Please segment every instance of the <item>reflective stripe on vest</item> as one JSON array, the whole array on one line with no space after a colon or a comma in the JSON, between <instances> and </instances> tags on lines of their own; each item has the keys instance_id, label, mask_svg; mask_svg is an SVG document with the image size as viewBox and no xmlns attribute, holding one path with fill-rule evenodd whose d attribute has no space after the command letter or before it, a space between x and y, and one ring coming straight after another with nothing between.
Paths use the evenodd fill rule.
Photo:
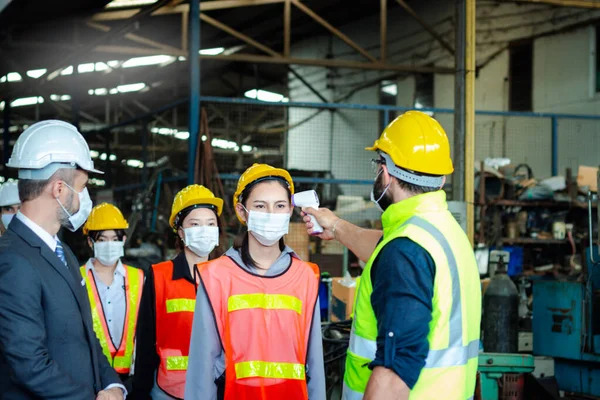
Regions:
<instances>
[{"instance_id":1,"label":"reflective stripe on vest","mask_svg":"<svg viewBox=\"0 0 600 400\"><path fill-rule=\"evenodd\" d=\"M311 325L319 287L319 273L316 265L293 258L289 267L283 274L273 277L265 277L253 274L240 267L229 257L225 256L198 266L202 285L209 299L225 355L225 390L224 399L285 398L289 400L308 400L305 368Z\"/></svg>"},{"instance_id":2,"label":"reflective stripe on vest","mask_svg":"<svg viewBox=\"0 0 600 400\"><path fill-rule=\"evenodd\" d=\"M167 370L172 371L186 371L188 367L188 356L169 356L166 360L166 366Z\"/></svg>"},{"instance_id":3,"label":"reflective stripe on vest","mask_svg":"<svg viewBox=\"0 0 600 400\"><path fill-rule=\"evenodd\" d=\"M135 334L143 283L143 271L139 269L128 266L124 266L126 271L125 278L126 313L124 323L124 329L119 347L115 348L111 338L106 319L102 311L101 301L93 274L91 270L86 272L86 266L81 266L80 272L86 281L86 287L91 307L92 318L94 331L99 340L103 353L111 365L119 374L128 374L132 364L133 358Z\"/></svg>"},{"instance_id":4,"label":"reflective stripe on vest","mask_svg":"<svg viewBox=\"0 0 600 400\"><path fill-rule=\"evenodd\" d=\"M237 363L235 365L236 378L241 379L253 377L257 377L277 379L290 379L301 380L305 379L305 368L303 364L287 363L282 363L259 361L249 361Z\"/></svg>"},{"instance_id":5,"label":"reflective stripe on vest","mask_svg":"<svg viewBox=\"0 0 600 400\"><path fill-rule=\"evenodd\" d=\"M194 312L195 308L195 299L167 299L166 302L166 313L187 312Z\"/></svg>"},{"instance_id":6,"label":"reflective stripe on vest","mask_svg":"<svg viewBox=\"0 0 600 400\"><path fill-rule=\"evenodd\" d=\"M229 297L228 302L228 312L255 308L268 309L291 310L301 314L302 310L302 300L294 296L278 294L280 295L258 293L256 294L242 294Z\"/></svg>"},{"instance_id":7,"label":"reflective stripe on vest","mask_svg":"<svg viewBox=\"0 0 600 400\"><path fill-rule=\"evenodd\" d=\"M447 265L447 278L449 282L448 290L452 293L451 298L443 301L451 301L448 319L447 334L448 343L446 348L429 350L424 368L419 379L426 375L431 377L432 381L428 381L426 386L430 386L436 379L437 372L427 375L427 371L437 369L470 365L469 372L476 365L479 348L479 339L473 340L464 345L461 287L461 276L459 272L455 254L445 235L435 226L424 218L415 215L411 217L387 236L372 256L369 264L364 271L369 273L372 262L376 257L381 248L395 238L403 236L402 232L410 232L411 226L415 226L428 234L431 238L427 239L419 233L416 237L420 237L425 249L429 251L426 244L428 240L433 239L442 251ZM356 325L357 320L361 322L360 326L376 326L376 320L371 321L375 314L359 315L359 308L363 310L366 303L370 301L369 293L361 291L359 286L356 302L355 313L355 321L352 328L346 364L346 375L344 381L343 400L355 400L362 399L364 390L371 373L365 365L374 360L377 348L376 337L371 337L373 332L372 328L361 328L361 332L357 332ZM463 383L459 393L463 394L463 387L471 385L469 373L468 385ZM455 251L465 247L459 240ZM441 218L442 223L448 223L447 214ZM372 286L365 286L365 290L372 290ZM444 226L452 232L453 226ZM463 397L459 394L459 398L468 398L472 393ZM370 281L370 276L362 279ZM363 338L366 332L372 332ZM366 306L372 310L370 303ZM431 325L436 325L434 320Z\"/></svg>"},{"instance_id":8,"label":"reflective stripe on vest","mask_svg":"<svg viewBox=\"0 0 600 400\"><path fill-rule=\"evenodd\" d=\"M427 357L425 368L435 368L461 365L465 365L470 358L477 357L479 349L479 341L474 341L465 346L462 345L463 330L462 325L461 296L460 281L457 264L453 253L447 240L439 230L433 225L427 221L419 217L411 217L405 224L411 224L420 227L429 233L438 243L442 248L448 261L452 285L452 300L451 312L449 321L450 333L449 347L445 349L435 350L430 350ZM377 346L376 341L363 338L355 333L350 337L349 351L364 358L371 360L375 359L375 354ZM474 354L472 351L473 347L475 350Z\"/></svg>"}]
</instances>

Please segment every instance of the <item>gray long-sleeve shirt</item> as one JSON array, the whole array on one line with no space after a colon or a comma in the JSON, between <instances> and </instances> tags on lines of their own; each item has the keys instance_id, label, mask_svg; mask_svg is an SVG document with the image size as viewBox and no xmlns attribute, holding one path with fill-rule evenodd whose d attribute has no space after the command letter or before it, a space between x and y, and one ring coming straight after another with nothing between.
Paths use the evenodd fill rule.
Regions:
<instances>
[{"instance_id":1,"label":"gray long-sleeve shirt","mask_svg":"<svg viewBox=\"0 0 600 400\"><path fill-rule=\"evenodd\" d=\"M224 354L210 304L206 293L200 284L197 296L191 339L185 394L185 400L217 400L217 386L214 382L225 372L225 365ZM316 301L309 341L306 365L307 386L309 400L325 400L326 389L321 330L319 300ZM283 273L290 264L290 257L297 257L291 248L286 246L281 255L267 271L265 276L273 276ZM244 269L255 274L257 269L245 265L238 250L231 248L225 253Z\"/></svg>"}]
</instances>

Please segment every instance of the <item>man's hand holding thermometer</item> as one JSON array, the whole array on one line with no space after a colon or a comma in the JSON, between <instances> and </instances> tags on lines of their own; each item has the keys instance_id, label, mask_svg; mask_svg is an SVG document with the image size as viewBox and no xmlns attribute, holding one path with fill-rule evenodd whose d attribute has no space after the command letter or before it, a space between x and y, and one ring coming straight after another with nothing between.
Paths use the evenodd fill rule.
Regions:
<instances>
[{"instance_id":1,"label":"man's hand holding thermometer","mask_svg":"<svg viewBox=\"0 0 600 400\"><path fill-rule=\"evenodd\" d=\"M292 197L292 202L293 206L299 207L303 208L311 208L318 211L319 205L319 199L317 194L314 190L302 191L304 192L295 193ZM319 224L314 216L307 214L310 218L310 222L312 223L312 230L311 235L318 235L322 234L324 230Z\"/></svg>"}]
</instances>

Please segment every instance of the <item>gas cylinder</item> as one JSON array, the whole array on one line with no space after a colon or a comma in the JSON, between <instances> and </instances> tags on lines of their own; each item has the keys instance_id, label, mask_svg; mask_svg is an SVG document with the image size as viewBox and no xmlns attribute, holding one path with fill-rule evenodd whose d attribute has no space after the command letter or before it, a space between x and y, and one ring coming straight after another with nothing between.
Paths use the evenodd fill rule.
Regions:
<instances>
[{"instance_id":1,"label":"gas cylinder","mask_svg":"<svg viewBox=\"0 0 600 400\"><path fill-rule=\"evenodd\" d=\"M499 268L486 289L483 300L483 346L485 352L500 353L518 353L519 294L516 286L507 274L505 269Z\"/></svg>"}]
</instances>

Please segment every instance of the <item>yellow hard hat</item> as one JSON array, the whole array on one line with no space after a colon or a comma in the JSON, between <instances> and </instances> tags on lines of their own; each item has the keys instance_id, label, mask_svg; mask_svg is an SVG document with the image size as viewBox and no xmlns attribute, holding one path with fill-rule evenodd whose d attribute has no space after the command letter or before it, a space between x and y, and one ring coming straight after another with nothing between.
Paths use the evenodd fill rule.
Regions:
<instances>
[{"instance_id":1,"label":"yellow hard hat","mask_svg":"<svg viewBox=\"0 0 600 400\"><path fill-rule=\"evenodd\" d=\"M288 171L284 169L275 168L266 164L259 164L255 163L250 167L240 176L237 187L233 197L233 202L234 210L238 203L241 194L249 185L263 178L270 178L268 177L280 178L284 180L288 183L291 194L294 195L294 187L292 179ZM244 222L238 214L236 209L236 214L240 222L244 225Z\"/></svg>"},{"instance_id":2,"label":"yellow hard hat","mask_svg":"<svg viewBox=\"0 0 600 400\"><path fill-rule=\"evenodd\" d=\"M449 141L446 133L442 127L435 119L420 111L408 111L398 117L388 125L373 146L365 149L372 151L381 151L389 155L396 166L411 171L438 176L450 174L454 171L450 151Z\"/></svg>"},{"instance_id":3,"label":"yellow hard hat","mask_svg":"<svg viewBox=\"0 0 600 400\"><path fill-rule=\"evenodd\" d=\"M119 209L114 205L107 203L102 203L93 208L83 228L83 232L86 236L89 231L120 230L128 229L129 226L127 221Z\"/></svg>"},{"instance_id":4,"label":"yellow hard hat","mask_svg":"<svg viewBox=\"0 0 600 400\"><path fill-rule=\"evenodd\" d=\"M221 215L223 207L223 200L217 197L207 188L201 185L193 184L184 188L176 194L172 207L171 215L169 220L170 226L174 229L178 229L175 223L179 213L189 207L196 205L206 205L216 207L217 215Z\"/></svg>"}]
</instances>

